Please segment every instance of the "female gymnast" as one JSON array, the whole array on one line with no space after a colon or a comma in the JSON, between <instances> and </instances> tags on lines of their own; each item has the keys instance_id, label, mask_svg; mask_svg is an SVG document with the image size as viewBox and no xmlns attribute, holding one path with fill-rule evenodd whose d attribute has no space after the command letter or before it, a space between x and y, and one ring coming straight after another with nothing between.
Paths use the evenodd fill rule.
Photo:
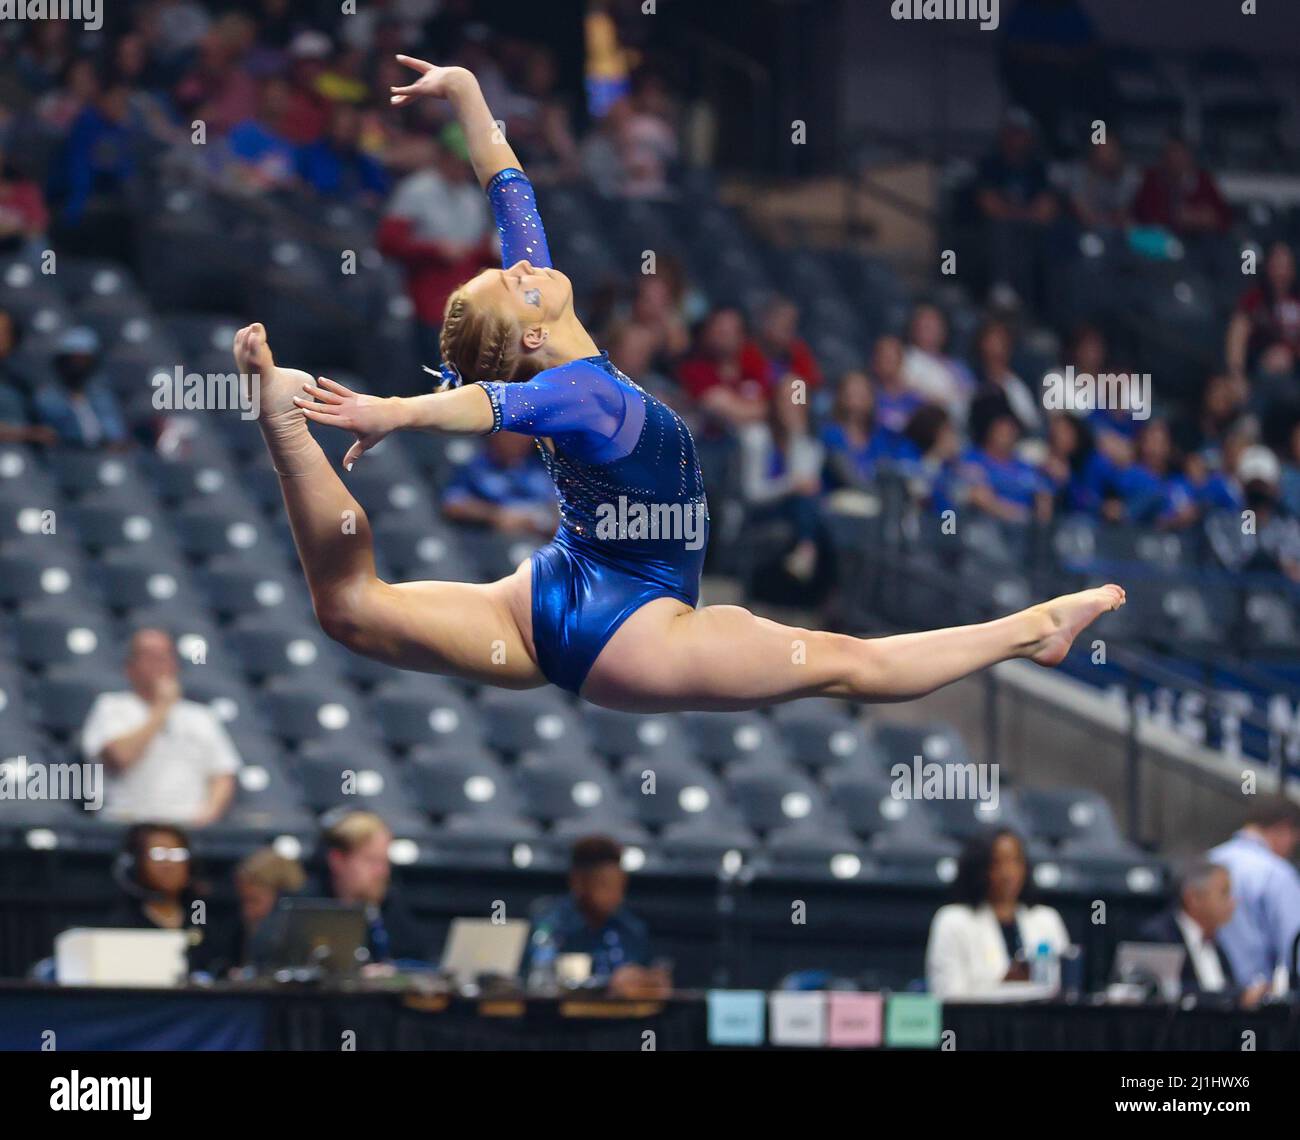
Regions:
<instances>
[{"instance_id":1,"label":"female gymnast","mask_svg":"<svg viewBox=\"0 0 1300 1140\"><path fill-rule=\"evenodd\" d=\"M486 269L450 296L441 335L443 390L411 398L377 398L275 363L261 323L239 330L233 347L240 372L261 387L260 426L279 480L316 614L324 632L350 649L398 667L456 676L515 690L552 683L600 706L629 711L739 710L816 695L875 702L910 700L1000 661L1021 657L1049 666L1061 662L1076 635L1100 615L1124 604L1124 590L1113 584L1072 594L984 624L871 639L784 626L731 605L697 606L708 513L693 441L680 416L621 374L575 316L570 280L553 268L531 186L468 70L397 56L420 77L391 91L394 106L430 95L448 100L464 128L476 172L492 205L503 245L503 270ZM392 431L412 429L483 435L503 429L533 435L556 486L562 518L554 540L496 583L422 582L391 584L377 578L370 532L364 513L307 429L308 419L355 433L345 470ZM609 525L610 518L634 519L639 509L676 526L649 532Z\"/></svg>"}]
</instances>

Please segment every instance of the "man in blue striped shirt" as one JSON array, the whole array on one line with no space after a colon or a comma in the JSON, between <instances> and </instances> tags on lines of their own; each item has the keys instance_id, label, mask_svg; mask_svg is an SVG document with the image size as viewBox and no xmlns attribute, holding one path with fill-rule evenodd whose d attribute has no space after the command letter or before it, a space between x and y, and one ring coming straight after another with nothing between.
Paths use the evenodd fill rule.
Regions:
<instances>
[{"instance_id":1,"label":"man in blue striped shirt","mask_svg":"<svg viewBox=\"0 0 1300 1140\"><path fill-rule=\"evenodd\" d=\"M1300 807L1286 797L1263 798L1250 812L1242 829L1207 854L1210 861L1229 870L1236 907L1233 917L1218 933L1218 939L1230 962L1237 978L1244 986L1260 980L1272 981L1277 966L1290 966L1292 944L1300 930L1300 874L1291 861L1300 842Z\"/></svg>"}]
</instances>

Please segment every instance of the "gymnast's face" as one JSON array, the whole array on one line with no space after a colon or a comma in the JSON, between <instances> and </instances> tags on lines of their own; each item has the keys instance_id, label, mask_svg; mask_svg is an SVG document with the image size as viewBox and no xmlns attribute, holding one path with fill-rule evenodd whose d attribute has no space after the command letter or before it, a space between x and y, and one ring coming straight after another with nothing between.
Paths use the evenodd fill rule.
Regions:
<instances>
[{"instance_id":1,"label":"gymnast's face","mask_svg":"<svg viewBox=\"0 0 1300 1140\"><path fill-rule=\"evenodd\" d=\"M499 314L513 319L525 330L553 324L572 312L573 292L570 280L562 273L551 268L535 268L529 261L523 260L505 269L487 269L470 281L464 289L475 305L487 306Z\"/></svg>"}]
</instances>

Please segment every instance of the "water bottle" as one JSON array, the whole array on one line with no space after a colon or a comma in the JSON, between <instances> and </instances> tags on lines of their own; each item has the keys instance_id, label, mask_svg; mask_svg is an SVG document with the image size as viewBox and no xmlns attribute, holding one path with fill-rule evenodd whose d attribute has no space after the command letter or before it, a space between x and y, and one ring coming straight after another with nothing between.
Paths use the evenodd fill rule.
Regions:
<instances>
[{"instance_id":1,"label":"water bottle","mask_svg":"<svg viewBox=\"0 0 1300 1140\"><path fill-rule=\"evenodd\" d=\"M550 928L545 925L539 925L535 930L531 939L530 967L526 987L531 994L547 995L557 993L556 961L558 954L558 948Z\"/></svg>"},{"instance_id":2,"label":"water bottle","mask_svg":"<svg viewBox=\"0 0 1300 1140\"><path fill-rule=\"evenodd\" d=\"M1055 992L1059 987L1059 964L1057 956L1048 942L1042 941L1038 944L1030 965L1030 979L1033 984L1045 987Z\"/></svg>"}]
</instances>

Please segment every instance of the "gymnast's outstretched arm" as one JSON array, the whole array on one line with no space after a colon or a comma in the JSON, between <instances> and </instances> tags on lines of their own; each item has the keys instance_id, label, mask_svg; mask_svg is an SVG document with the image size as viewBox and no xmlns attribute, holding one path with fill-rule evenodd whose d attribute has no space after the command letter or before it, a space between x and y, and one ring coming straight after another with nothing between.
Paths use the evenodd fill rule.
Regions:
<instances>
[{"instance_id":1,"label":"gymnast's outstretched arm","mask_svg":"<svg viewBox=\"0 0 1300 1140\"><path fill-rule=\"evenodd\" d=\"M420 74L418 79L408 86L391 88L391 103L398 106L421 96L433 96L446 99L452 106L464 131L472 165L481 185L486 189L496 175L504 169L520 169L519 160L506 140L502 126L494 120L474 74L463 67L440 67L413 57L398 55L397 60Z\"/></svg>"}]
</instances>

